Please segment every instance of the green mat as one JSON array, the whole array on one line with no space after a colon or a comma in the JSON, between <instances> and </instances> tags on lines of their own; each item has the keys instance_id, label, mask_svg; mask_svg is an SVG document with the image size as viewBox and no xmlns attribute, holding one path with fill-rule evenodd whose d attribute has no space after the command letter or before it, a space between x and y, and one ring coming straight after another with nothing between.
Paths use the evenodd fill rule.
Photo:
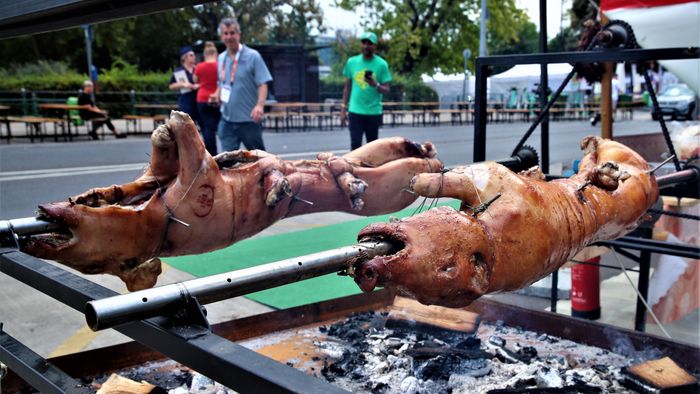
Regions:
<instances>
[{"instance_id":1,"label":"green mat","mask_svg":"<svg viewBox=\"0 0 700 394\"><path fill-rule=\"evenodd\" d=\"M414 213L416 208L410 207L396 213L370 217L304 230L244 240L227 248L204 254L162 259L169 265L198 277L207 276L328 250L355 244L358 232L370 223L387 222L390 216L402 218ZM283 309L359 293L362 292L351 278L332 274L250 294L245 297L275 308ZM458 200L450 200L438 205L446 205L457 209L460 205Z\"/></svg>"}]
</instances>

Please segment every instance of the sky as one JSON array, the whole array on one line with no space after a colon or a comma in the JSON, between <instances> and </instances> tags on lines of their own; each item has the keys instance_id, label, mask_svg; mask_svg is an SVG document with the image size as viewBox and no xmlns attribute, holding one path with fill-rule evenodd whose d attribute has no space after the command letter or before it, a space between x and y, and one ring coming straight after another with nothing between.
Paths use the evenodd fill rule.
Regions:
<instances>
[{"instance_id":1,"label":"sky","mask_svg":"<svg viewBox=\"0 0 700 394\"><path fill-rule=\"evenodd\" d=\"M329 34L333 34L336 29L346 29L360 33L362 29L360 26L361 19L364 12L362 9L355 12L346 11L333 6L335 0L319 0L324 12L324 23L329 29ZM554 37L559 31L561 23L561 17L562 3L565 3L564 8L569 8L571 0L547 0L547 32L550 39ZM515 0L518 7L525 10L533 23L539 28L539 0Z\"/></svg>"}]
</instances>

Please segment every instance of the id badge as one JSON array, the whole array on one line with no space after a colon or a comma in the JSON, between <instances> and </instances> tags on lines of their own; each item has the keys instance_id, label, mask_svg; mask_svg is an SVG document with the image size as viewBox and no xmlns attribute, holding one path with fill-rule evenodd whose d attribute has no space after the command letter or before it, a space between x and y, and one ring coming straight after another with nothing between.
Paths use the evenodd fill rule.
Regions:
<instances>
[{"instance_id":1,"label":"id badge","mask_svg":"<svg viewBox=\"0 0 700 394\"><path fill-rule=\"evenodd\" d=\"M220 98L221 102L226 103L228 103L230 98L231 93L231 89L230 86L224 85L221 87Z\"/></svg>"}]
</instances>

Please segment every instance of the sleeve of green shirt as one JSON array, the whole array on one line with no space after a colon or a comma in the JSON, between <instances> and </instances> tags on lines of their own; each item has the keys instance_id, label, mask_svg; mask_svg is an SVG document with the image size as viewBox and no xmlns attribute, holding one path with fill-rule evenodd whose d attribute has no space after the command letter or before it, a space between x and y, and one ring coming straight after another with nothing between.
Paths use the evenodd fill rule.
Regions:
<instances>
[{"instance_id":1,"label":"sleeve of green shirt","mask_svg":"<svg viewBox=\"0 0 700 394\"><path fill-rule=\"evenodd\" d=\"M380 84L384 84L389 82L393 79L392 78L390 71L388 67L388 63L384 62L383 63L382 72L380 76L379 82Z\"/></svg>"}]
</instances>

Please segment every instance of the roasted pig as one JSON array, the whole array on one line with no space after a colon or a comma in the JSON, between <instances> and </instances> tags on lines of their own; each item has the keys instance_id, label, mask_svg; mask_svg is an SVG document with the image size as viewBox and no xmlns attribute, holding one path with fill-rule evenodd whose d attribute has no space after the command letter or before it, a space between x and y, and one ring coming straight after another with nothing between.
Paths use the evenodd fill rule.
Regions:
<instances>
[{"instance_id":1,"label":"roasted pig","mask_svg":"<svg viewBox=\"0 0 700 394\"><path fill-rule=\"evenodd\" d=\"M398 137L377 140L340 157L327 153L319 154L317 160L288 161L263 151L242 151L226 152L213 157L208 154L192 120L185 113L173 112L166 124L158 127L151 136L152 152L150 164L139 178L128 184L92 189L67 201L40 205L37 218L60 224L62 231L28 237L22 245L23 250L35 256L59 261L84 273L109 273L119 276L131 291L154 286L161 269L158 257L201 253L225 247L255 234L282 218L313 212L344 211L364 215L389 213L404 208L417 198L405 190L416 174L442 171L442 166L431 143L418 144Z\"/></svg>"},{"instance_id":2,"label":"roasted pig","mask_svg":"<svg viewBox=\"0 0 700 394\"><path fill-rule=\"evenodd\" d=\"M584 153L579 172L571 178L547 182L538 168L517 174L492 161L457 168L443 174L420 174L411 181L412 189L424 197L451 197L463 201L459 211L446 207L439 207L400 221L370 225L362 230L357 239L387 241L394 245L393 253L351 266L349 272L364 291L370 291L376 286L393 287L425 304L460 307L487 293L515 290L526 286L550 274L590 243L620 237L635 228L658 197L658 187L646 161L636 153L620 143L595 137L586 137L581 144Z\"/></svg>"}]
</instances>

